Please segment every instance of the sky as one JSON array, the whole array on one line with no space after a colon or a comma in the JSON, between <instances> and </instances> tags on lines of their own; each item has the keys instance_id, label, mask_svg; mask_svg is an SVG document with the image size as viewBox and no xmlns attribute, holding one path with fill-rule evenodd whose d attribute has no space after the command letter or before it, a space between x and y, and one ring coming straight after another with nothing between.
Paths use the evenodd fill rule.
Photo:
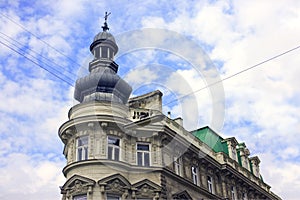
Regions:
<instances>
[{"instance_id":1,"label":"sky","mask_svg":"<svg viewBox=\"0 0 300 200\"><path fill-rule=\"evenodd\" d=\"M116 58L119 68L119 75L133 86L133 96L158 89L163 92L163 113L170 111L173 118L182 117L187 131L209 125L224 138L233 136L240 142L245 142L252 156L257 156L261 159L260 168L265 182L272 186L271 190L284 199L298 199L300 184L300 92L299 85L300 63L299 48L261 64L260 63L300 45L300 0L246 0L218 1L214 0L182 1L149 0L141 1L106 1L63 0L39 1L0 0L0 156L0 196L1 200L22 199L39 200L42 195L45 200L61 199L59 187L64 184L65 179L61 171L66 162L62 153L63 147L57 132L61 124L68 120L67 115L69 109L78 103L73 98L75 80L87 73L87 66L92 57L88 49L94 37L101 30L105 11L111 12L108 21L110 31L115 37L119 46L119 53ZM259 63L259 65L244 72L240 72ZM206 87L215 81L219 84Z\"/></svg>"}]
</instances>

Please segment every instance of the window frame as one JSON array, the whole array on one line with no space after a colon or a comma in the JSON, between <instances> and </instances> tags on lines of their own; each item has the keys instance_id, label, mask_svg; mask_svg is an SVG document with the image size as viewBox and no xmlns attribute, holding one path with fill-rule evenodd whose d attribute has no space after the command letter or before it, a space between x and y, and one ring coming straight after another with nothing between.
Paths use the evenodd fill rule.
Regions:
<instances>
[{"instance_id":1,"label":"window frame","mask_svg":"<svg viewBox=\"0 0 300 200\"><path fill-rule=\"evenodd\" d=\"M146 167L150 167L151 165L151 156L150 151L151 153L151 147L150 143L145 143L139 142L137 143L136 144L136 164L139 166ZM148 145L148 151L146 150L138 150L138 145ZM139 153L143 154L142 155L142 162L140 166L139 162ZM148 164L150 165L144 165L146 164L145 162L146 158L145 160L146 155L148 155Z\"/></svg>"},{"instance_id":2,"label":"window frame","mask_svg":"<svg viewBox=\"0 0 300 200\"><path fill-rule=\"evenodd\" d=\"M207 183L208 191L213 194L215 194L214 185L214 180L212 176L211 175L207 175Z\"/></svg>"},{"instance_id":3,"label":"window frame","mask_svg":"<svg viewBox=\"0 0 300 200\"><path fill-rule=\"evenodd\" d=\"M183 168L182 163L182 157L180 156L178 157L174 157L174 170L177 175L182 176L182 166Z\"/></svg>"},{"instance_id":4,"label":"window frame","mask_svg":"<svg viewBox=\"0 0 300 200\"><path fill-rule=\"evenodd\" d=\"M83 195L77 195L72 197L72 200L87 200L87 195L85 194L81 194Z\"/></svg>"},{"instance_id":5,"label":"window frame","mask_svg":"<svg viewBox=\"0 0 300 200\"><path fill-rule=\"evenodd\" d=\"M248 197L246 192L243 192L242 195L242 200L248 200Z\"/></svg>"},{"instance_id":6,"label":"window frame","mask_svg":"<svg viewBox=\"0 0 300 200\"><path fill-rule=\"evenodd\" d=\"M193 165L191 168L191 171L193 182L195 185L199 185L199 171L198 167ZM195 168L196 171L194 171Z\"/></svg>"},{"instance_id":7,"label":"window frame","mask_svg":"<svg viewBox=\"0 0 300 200\"><path fill-rule=\"evenodd\" d=\"M231 198L232 200L236 200L237 199L237 195L236 188L235 186L231 186Z\"/></svg>"},{"instance_id":8,"label":"window frame","mask_svg":"<svg viewBox=\"0 0 300 200\"><path fill-rule=\"evenodd\" d=\"M79 161L88 160L89 146L89 137L88 135L84 135L84 136L77 137L76 140L76 161ZM80 140L82 140L86 138L87 140L86 144L82 144L82 145L79 144ZM81 153L78 152L81 151Z\"/></svg>"},{"instance_id":9,"label":"window frame","mask_svg":"<svg viewBox=\"0 0 300 200\"><path fill-rule=\"evenodd\" d=\"M120 161L121 149L120 147L121 143L121 139L117 137L111 136L107 136L107 159L110 160ZM119 144L118 146L113 144L110 144L109 142L109 138L119 140ZM112 148L111 158L109 158L109 148ZM116 160L116 149L118 152L118 157Z\"/></svg>"},{"instance_id":10,"label":"window frame","mask_svg":"<svg viewBox=\"0 0 300 200\"><path fill-rule=\"evenodd\" d=\"M108 198L109 196L115 198L119 200L121 200L121 196L114 194L106 194L106 200L108 200Z\"/></svg>"}]
</instances>

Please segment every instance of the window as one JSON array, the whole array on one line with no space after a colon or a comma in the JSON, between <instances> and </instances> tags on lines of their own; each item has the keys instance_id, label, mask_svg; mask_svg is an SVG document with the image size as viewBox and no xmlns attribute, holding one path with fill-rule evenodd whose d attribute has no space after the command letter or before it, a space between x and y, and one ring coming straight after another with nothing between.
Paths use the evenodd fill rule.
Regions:
<instances>
[{"instance_id":1,"label":"window","mask_svg":"<svg viewBox=\"0 0 300 200\"><path fill-rule=\"evenodd\" d=\"M150 149L149 144L137 144L137 162L138 166L150 166L150 155L149 153Z\"/></svg>"},{"instance_id":2,"label":"window","mask_svg":"<svg viewBox=\"0 0 300 200\"><path fill-rule=\"evenodd\" d=\"M213 179L211 176L207 176L207 180L208 190L209 192L214 194Z\"/></svg>"},{"instance_id":3,"label":"window","mask_svg":"<svg viewBox=\"0 0 300 200\"><path fill-rule=\"evenodd\" d=\"M198 168L196 166L192 166L191 170L192 172L193 183L197 185L198 185Z\"/></svg>"},{"instance_id":4,"label":"window","mask_svg":"<svg viewBox=\"0 0 300 200\"><path fill-rule=\"evenodd\" d=\"M231 197L232 195L232 200L236 200L236 189L233 185L231 188L231 195L232 193Z\"/></svg>"},{"instance_id":5,"label":"window","mask_svg":"<svg viewBox=\"0 0 300 200\"><path fill-rule=\"evenodd\" d=\"M108 139L108 159L113 160L117 160L117 161L119 160L120 148L120 139L112 137L109 136Z\"/></svg>"},{"instance_id":6,"label":"window","mask_svg":"<svg viewBox=\"0 0 300 200\"><path fill-rule=\"evenodd\" d=\"M85 195L80 195L79 196L75 196L74 195L73 200L87 200L87 196Z\"/></svg>"},{"instance_id":7,"label":"window","mask_svg":"<svg viewBox=\"0 0 300 200\"><path fill-rule=\"evenodd\" d=\"M85 136L77 138L77 161L86 160L88 159L88 136Z\"/></svg>"},{"instance_id":8,"label":"window","mask_svg":"<svg viewBox=\"0 0 300 200\"><path fill-rule=\"evenodd\" d=\"M107 198L105 199L110 200L120 200L120 196L115 195L111 194L107 194Z\"/></svg>"},{"instance_id":9,"label":"window","mask_svg":"<svg viewBox=\"0 0 300 200\"><path fill-rule=\"evenodd\" d=\"M242 193L242 200L248 200L247 193L243 192L245 193Z\"/></svg>"},{"instance_id":10,"label":"window","mask_svg":"<svg viewBox=\"0 0 300 200\"><path fill-rule=\"evenodd\" d=\"M231 146L232 155L232 159L237 160L237 156L235 147Z\"/></svg>"},{"instance_id":11,"label":"window","mask_svg":"<svg viewBox=\"0 0 300 200\"><path fill-rule=\"evenodd\" d=\"M106 47L102 47L102 51L101 54L102 52L101 58L108 58L108 48Z\"/></svg>"},{"instance_id":12,"label":"window","mask_svg":"<svg viewBox=\"0 0 300 200\"><path fill-rule=\"evenodd\" d=\"M175 173L179 175L183 174L182 173L182 158L180 157L177 158L176 156L174 159L174 165Z\"/></svg>"}]
</instances>

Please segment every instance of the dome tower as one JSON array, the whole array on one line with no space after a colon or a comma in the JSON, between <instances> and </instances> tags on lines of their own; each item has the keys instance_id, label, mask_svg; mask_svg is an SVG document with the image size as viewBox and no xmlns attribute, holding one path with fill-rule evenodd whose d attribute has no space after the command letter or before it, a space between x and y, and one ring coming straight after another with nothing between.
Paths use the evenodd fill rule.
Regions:
<instances>
[{"instance_id":1,"label":"dome tower","mask_svg":"<svg viewBox=\"0 0 300 200\"><path fill-rule=\"evenodd\" d=\"M112 34L108 32L109 29L107 23L107 17L106 15L104 26L102 26L103 31L98 33L94 38L93 42L90 46L90 50L94 57L94 58L89 64L89 70L90 74L77 80L76 83L74 96L80 103L84 103L94 101L110 101L110 102L126 104L128 100L130 94L132 90L130 86L122 79L117 75L118 65L114 61L114 57L118 51L118 47L116 43L115 39Z\"/></svg>"}]
</instances>

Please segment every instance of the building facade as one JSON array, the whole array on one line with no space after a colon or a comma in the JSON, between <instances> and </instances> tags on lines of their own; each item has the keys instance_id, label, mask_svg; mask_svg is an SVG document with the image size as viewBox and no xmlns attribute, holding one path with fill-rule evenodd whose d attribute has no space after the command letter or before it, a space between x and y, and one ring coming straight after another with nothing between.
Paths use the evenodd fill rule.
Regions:
<instances>
[{"instance_id":1,"label":"building facade","mask_svg":"<svg viewBox=\"0 0 300 200\"><path fill-rule=\"evenodd\" d=\"M98 33L90 46L90 50L94 58L89 64L89 74L77 80L74 96L79 103L71 108L68 114L69 120L59 128L59 136L64 144L63 153L66 157L67 163L63 170L66 180L65 184L61 188L62 200L98 200L145 199L241 199L281 199L270 191L270 186L263 181L259 168L260 161L257 156L251 157L249 151L244 143L240 143L234 138L223 138L210 128L206 127L190 132L183 128L182 118L172 119L162 113L162 94L159 90L128 99L132 90L130 85L117 75L118 66L113 60L118 51L118 46L105 21L102 32Z\"/></svg>"}]
</instances>

